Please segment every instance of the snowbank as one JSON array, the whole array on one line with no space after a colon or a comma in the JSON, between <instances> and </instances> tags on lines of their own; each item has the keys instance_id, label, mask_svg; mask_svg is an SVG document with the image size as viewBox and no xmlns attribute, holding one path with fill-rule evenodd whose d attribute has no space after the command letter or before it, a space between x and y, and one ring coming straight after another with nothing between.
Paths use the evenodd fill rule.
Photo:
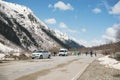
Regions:
<instances>
[{"instance_id":1,"label":"snowbank","mask_svg":"<svg viewBox=\"0 0 120 80\"><path fill-rule=\"evenodd\" d=\"M1 54L0 52L0 60L3 60L5 58L5 54Z\"/></svg>"},{"instance_id":2,"label":"snowbank","mask_svg":"<svg viewBox=\"0 0 120 80\"><path fill-rule=\"evenodd\" d=\"M17 50L15 49L13 49L1 43L0 44L0 51L7 53L7 52L11 52L12 51L17 52Z\"/></svg>"},{"instance_id":3,"label":"snowbank","mask_svg":"<svg viewBox=\"0 0 120 80\"><path fill-rule=\"evenodd\" d=\"M118 69L120 70L120 62L116 61L115 59L109 58L109 55L98 59L100 62L100 64L106 65L104 66L107 67Z\"/></svg>"},{"instance_id":4,"label":"snowbank","mask_svg":"<svg viewBox=\"0 0 120 80\"><path fill-rule=\"evenodd\" d=\"M16 56L20 56L20 53L14 53L11 55Z\"/></svg>"}]
</instances>

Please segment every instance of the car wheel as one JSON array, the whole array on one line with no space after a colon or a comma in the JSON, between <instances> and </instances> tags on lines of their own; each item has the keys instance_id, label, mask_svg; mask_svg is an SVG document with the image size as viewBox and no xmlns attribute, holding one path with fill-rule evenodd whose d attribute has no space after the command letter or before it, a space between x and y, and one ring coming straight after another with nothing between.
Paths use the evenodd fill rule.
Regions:
<instances>
[{"instance_id":1,"label":"car wheel","mask_svg":"<svg viewBox=\"0 0 120 80\"><path fill-rule=\"evenodd\" d=\"M48 57L50 60L51 56L51 55L49 55Z\"/></svg>"},{"instance_id":2,"label":"car wheel","mask_svg":"<svg viewBox=\"0 0 120 80\"><path fill-rule=\"evenodd\" d=\"M34 57L31 58L34 59Z\"/></svg>"},{"instance_id":3,"label":"car wheel","mask_svg":"<svg viewBox=\"0 0 120 80\"><path fill-rule=\"evenodd\" d=\"M43 59L43 57L44 56L40 55L39 59Z\"/></svg>"}]
</instances>

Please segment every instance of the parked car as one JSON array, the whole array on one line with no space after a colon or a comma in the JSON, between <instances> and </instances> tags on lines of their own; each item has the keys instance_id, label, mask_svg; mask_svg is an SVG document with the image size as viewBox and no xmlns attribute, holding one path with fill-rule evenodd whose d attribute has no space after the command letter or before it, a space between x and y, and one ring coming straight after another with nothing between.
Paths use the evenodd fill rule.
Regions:
<instances>
[{"instance_id":1,"label":"parked car","mask_svg":"<svg viewBox=\"0 0 120 80\"><path fill-rule=\"evenodd\" d=\"M33 52L31 58L32 56L32 59L36 58L41 59L47 58L51 58L51 53L48 51L43 50L40 50Z\"/></svg>"},{"instance_id":2,"label":"parked car","mask_svg":"<svg viewBox=\"0 0 120 80\"><path fill-rule=\"evenodd\" d=\"M68 56L68 50L66 49L60 49L59 53L57 54L60 56Z\"/></svg>"}]
</instances>

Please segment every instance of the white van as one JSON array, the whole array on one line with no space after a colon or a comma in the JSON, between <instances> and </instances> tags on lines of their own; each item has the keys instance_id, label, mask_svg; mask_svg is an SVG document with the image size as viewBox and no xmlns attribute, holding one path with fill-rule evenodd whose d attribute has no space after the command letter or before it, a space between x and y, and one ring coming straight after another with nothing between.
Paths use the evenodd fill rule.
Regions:
<instances>
[{"instance_id":1,"label":"white van","mask_svg":"<svg viewBox=\"0 0 120 80\"><path fill-rule=\"evenodd\" d=\"M60 56L68 56L68 50L66 49L60 49L59 53L57 54Z\"/></svg>"}]
</instances>

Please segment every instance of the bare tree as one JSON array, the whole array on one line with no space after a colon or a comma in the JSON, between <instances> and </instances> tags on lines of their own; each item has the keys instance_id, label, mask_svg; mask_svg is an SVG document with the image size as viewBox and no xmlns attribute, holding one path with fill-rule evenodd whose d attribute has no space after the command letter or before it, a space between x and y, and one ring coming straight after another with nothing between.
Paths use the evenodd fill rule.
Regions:
<instances>
[{"instance_id":1,"label":"bare tree","mask_svg":"<svg viewBox=\"0 0 120 80\"><path fill-rule=\"evenodd\" d=\"M116 38L117 42L116 45L115 43L117 51L120 51L120 26L118 26L116 34Z\"/></svg>"},{"instance_id":2,"label":"bare tree","mask_svg":"<svg viewBox=\"0 0 120 80\"><path fill-rule=\"evenodd\" d=\"M119 26L116 33L116 38L119 43L120 41L120 26Z\"/></svg>"}]
</instances>

